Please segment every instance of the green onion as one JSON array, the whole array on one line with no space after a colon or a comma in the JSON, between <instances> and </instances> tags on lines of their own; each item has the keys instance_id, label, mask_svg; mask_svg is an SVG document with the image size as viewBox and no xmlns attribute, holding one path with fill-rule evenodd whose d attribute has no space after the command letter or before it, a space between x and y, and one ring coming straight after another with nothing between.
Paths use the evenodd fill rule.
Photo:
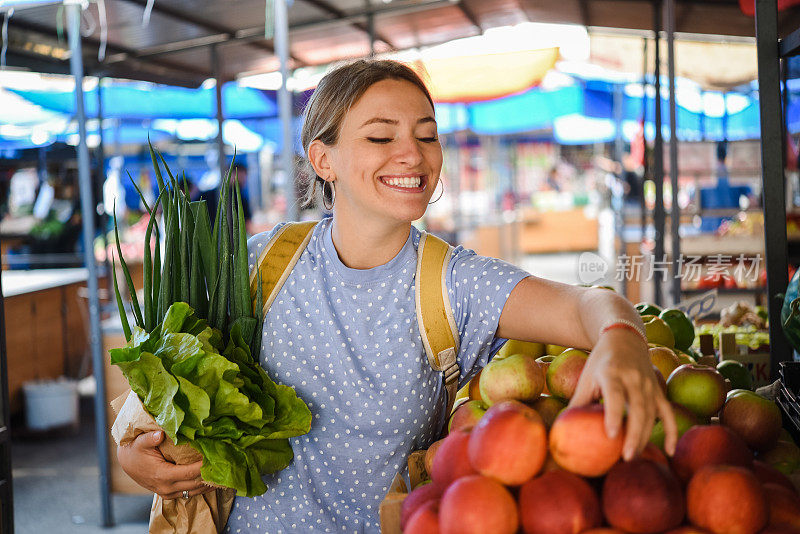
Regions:
<instances>
[{"instance_id":1,"label":"green onion","mask_svg":"<svg viewBox=\"0 0 800 534\"><path fill-rule=\"evenodd\" d=\"M137 325L142 328L144 328L144 323L136 292L136 290L126 263L122 254L115 208L117 202L114 202L113 211L114 209L114 224L116 245L121 264L128 288L128 291L131 298L131 304Z\"/></svg>"},{"instance_id":2,"label":"green onion","mask_svg":"<svg viewBox=\"0 0 800 534\"><path fill-rule=\"evenodd\" d=\"M131 330L127 318L127 314L124 308L123 300L122 300L119 289L116 274L116 265L112 254L112 270L113 282L117 304L121 321L124 334L127 342L131 340Z\"/></svg>"}]
</instances>

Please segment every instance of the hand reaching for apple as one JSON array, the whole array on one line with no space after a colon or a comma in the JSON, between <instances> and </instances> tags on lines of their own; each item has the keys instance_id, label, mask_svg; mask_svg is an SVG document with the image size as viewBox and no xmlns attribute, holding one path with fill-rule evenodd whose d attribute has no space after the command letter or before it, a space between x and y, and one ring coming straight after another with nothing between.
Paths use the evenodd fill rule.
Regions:
<instances>
[{"instance_id":1,"label":"hand reaching for apple","mask_svg":"<svg viewBox=\"0 0 800 534\"><path fill-rule=\"evenodd\" d=\"M623 419L627 411L623 456L628 461L645 447L649 439L656 417L662 419L665 435L664 449L669 455L673 454L678 436L678 431L671 406L658 382L648 355L648 347L637 334L621 329L614 329L606 332L599 337L584 368L574 394L570 402L570 407L588 404L601 397L604 403L606 433L613 438L623 428Z\"/></svg>"}]
</instances>

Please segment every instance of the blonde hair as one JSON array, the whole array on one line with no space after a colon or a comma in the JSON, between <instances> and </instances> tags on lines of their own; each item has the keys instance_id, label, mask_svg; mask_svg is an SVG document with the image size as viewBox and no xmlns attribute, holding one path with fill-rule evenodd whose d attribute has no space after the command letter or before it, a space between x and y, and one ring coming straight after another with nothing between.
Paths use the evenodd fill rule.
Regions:
<instances>
[{"instance_id":1,"label":"blonde hair","mask_svg":"<svg viewBox=\"0 0 800 534\"><path fill-rule=\"evenodd\" d=\"M306 105L304 112L304 122L301 133L301 142L306 158L301 168L300 183L302 198L301 206L308 207L313 203L318 183L322 184L323 179L315 174L308 158L308 149L313 140L319 140L329 146L337 144L340 129L345 116L349 110L373 84L388 79L408 81L418 87L433 107L433 100L424 82L412 68L400 62L389 60L372 60L362 59L339 66L326 75L321 81Z\"/></svg>"}]
</instances>

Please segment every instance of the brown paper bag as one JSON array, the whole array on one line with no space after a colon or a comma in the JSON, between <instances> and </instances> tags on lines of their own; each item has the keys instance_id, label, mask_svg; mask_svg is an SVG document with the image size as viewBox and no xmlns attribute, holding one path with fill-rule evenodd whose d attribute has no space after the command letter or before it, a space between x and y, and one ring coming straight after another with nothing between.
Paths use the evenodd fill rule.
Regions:
<instances>
[{"instance_id":1,"label":"brown paper bag","mask_svg":"<svg viewBox=\"0 0 800 534\"><path fill-rule=\"evenodd\" d=\"M225 526L235 498L235 489L217 487L216 491L183 499L166 500L155 493L151 511L149 529L150 534L201 534L221 532ZM110 402L117 416L111 428L111 434L119 446L127 445L142 433L161 429L151 415L146 411L139 398L132 390ZM158 448L166 459L176 464L187 464L199 461L202 457L199 452L188 445L175 446L167 436Z\"/></svg>"}]
</instances>

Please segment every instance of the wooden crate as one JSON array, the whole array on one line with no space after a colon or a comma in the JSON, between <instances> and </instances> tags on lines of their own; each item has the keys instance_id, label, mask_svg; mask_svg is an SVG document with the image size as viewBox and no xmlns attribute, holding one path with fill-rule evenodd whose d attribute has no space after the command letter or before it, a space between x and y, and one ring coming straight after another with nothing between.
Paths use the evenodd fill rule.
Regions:
<instances>
[{"instance_id":1,"label":"wooden crate","mask_svg":"<svg viewBox=\"0 0 800 534\"><path fill-rule=\"evenodd\" d=\"M382 534L401 534L400 524L402 505L409 492L403 477L398 473L395 477L379 507L379 512ZM409 479L413 489L420 483L430 478L424 467L424 459L426 451L422 450L412 452L408 459Z\"/></svg>"}]
</instances>

